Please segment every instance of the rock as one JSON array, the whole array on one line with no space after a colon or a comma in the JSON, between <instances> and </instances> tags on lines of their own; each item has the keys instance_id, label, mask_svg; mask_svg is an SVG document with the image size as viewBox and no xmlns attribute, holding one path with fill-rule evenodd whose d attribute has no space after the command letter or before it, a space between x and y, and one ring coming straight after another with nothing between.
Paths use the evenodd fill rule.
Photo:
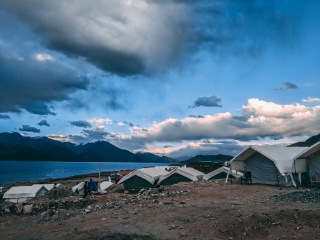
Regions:
<instances>
[{"instance_id":1,"label":"rock","mask_svg":"<svg viewBox=\"0 0 320 240\"><path fill-rule=\"evenodd\" d=\"M32 213L33 209L33 205L25 205L23 208L23 210L24 214L28 214Z\"/></svg>"},{"instance_id":2,"label":"rock","mask_svg":"<svg viewBox=\"0 0 320 240\"><path fill-rule=\"evenodd\" d=\"M4 208L5 213L10 213L11 212L10 208L6 207L7 208Z\"/></svg>"},{"instance_id":3,"label":"rock","mask_svg":"<svg viewBox=\"0 0 320 240\"><path fill-rule=\"evenodd\" d=\"M175 225L171 225L168 229L168 230L172 230L177 228L179 227Z\"/></svg>"},{"instance_id":4,"label":"rock","mask_svg":"<svg viewBox=\"0 0 320 240\"><path fill-rule=\"evenodd\" d=\"M40 214L42 218L44 218L48 216L48 211L44 211L46 212L43 212Z\"/></svg>"},{"instance_id":5,"label":"rock","mask_svg":"<svg viewBox=\"0 0 320 240\"><path fill-rule=\"evenodd\" d=\"M181 232L180 237L187 237L187 234L186 233L182 233Z\"/></svg>"},{"instance_id":6,"label":"rock","mask_svg":"<svg viewBox=\"0 0 320 240\"><path fill-rule=\"evenodd\" d=\"M139 194L143 194L141 193L145 192L145 189L141 189L139 192Z\"/></svg>"},{"instance_id":7,"label":"rock","mask_svg":"<svg viewBox=\"0 0 320 240\"><path fill-rule=\"evenodd\" d=\"M23 205L18 205L16 208L16 212L17 214L21 214L23 211Z\"/></svg>"},{"instance_id":8,"label":"rock","mask_svg":"<svg viewBox=\"0 0 320 240\"><path fill-rule=\"evenodd\" d=\"M86 209L84 210L86 213L90 213L92 211L90 209Z\"/></svg>"},{"instance_id":9,"label":"rock","mask_svg":"<svg viewBox=\"0 0 320 240\"><path fill-rule=\"evenodd\" d=\"M163 202L163 204L167 205L171 205L175 203L174 202L170 202L166 201L168 202Z\"/></svg>"}]
</instances>

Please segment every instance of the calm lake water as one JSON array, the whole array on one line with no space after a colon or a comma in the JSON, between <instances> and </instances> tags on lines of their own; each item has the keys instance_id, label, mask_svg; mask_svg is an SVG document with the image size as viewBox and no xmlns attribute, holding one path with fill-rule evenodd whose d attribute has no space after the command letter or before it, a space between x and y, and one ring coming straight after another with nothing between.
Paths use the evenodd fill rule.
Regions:
<instances>
[{"instance_id":1,"label":"calm lake water","mask_svg":"<svg viewBox=\"0 0 320 240\"><path fill-rule=\"evenodd\" d=\"M153 166L163 166L168 165L163 163L136 163L94 162L53 162L45 161L47 162L25 161L0 161L0 184L4 184L25 181L38 180L50 178L60 178L72 176L81 174L94 173L98 173L100 168L100 172L110 171L114 171L128 169L136 169L144 167Z\"/></svg>"}]
</instances>

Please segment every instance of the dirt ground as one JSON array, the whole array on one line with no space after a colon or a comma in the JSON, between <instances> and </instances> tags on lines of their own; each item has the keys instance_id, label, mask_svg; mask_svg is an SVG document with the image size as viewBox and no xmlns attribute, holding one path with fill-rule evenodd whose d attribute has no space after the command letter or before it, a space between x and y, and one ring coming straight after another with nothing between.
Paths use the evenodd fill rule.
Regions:
<instances>
[{"instance_id":1,"label":"dirt ground","mask_svg":"<svg viewBox=\"0 0 320 240\"><path fill-rule=\"evenodd\" d=\"M41 209L30 214L16 213L8 213L0 215L0 239L114 239L225 239L229 240L242 239L320 239L320 207L319 203L291 201L276 197L293 194L294 192L309 191L305 189L283 188L272 186L229 184L225 184L221 181L203 181L194 183L181 183L171 186L131 193L122 190L122 186L116 186L103 195L93 195L84 199L80 196L62 197L55 200L46 197L26 203L35 205L52 201L46 209ZM67 188L74 184L76 180L61 182ZM70 205L69 202L75 203Z\"/></svg>"}]
</instances>

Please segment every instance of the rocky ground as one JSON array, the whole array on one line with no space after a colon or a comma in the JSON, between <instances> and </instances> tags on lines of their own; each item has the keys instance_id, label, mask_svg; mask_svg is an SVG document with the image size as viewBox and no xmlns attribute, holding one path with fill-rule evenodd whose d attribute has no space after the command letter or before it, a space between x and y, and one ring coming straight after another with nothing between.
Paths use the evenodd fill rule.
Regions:
<instances>
[{"instance_id":1,"label":"rocky ground","mask_svg":"<svg viewBox=\"0 0 320 240\"><path fill-rule=\"evenodd\" d=\"M92 195L84 199L80 194L71 194L69 188L82 179L69 179L59 181L66 187L59 190L55 199L51 192L42 198L18 205L1 202L0 209L0 233L1 239L140 239L272 239L320 239L320 191L314 188L310 189L280 188L272 186L229 184L225 184L221 181L215 181L191 183L181 183L171 186L133 192L124 191L121 186L116 186L104 194Z\"/></svg>"}]
</instances>

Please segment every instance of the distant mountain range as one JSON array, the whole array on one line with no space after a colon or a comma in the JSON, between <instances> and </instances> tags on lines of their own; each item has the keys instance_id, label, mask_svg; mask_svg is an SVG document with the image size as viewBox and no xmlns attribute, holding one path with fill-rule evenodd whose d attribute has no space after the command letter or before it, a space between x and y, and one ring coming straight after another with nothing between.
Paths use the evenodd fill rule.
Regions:
<instances>
[{"instance_id":1,"label":"distant mountain range","mask_svg":"<svg viewBox=\"0 0 320 240\"><path fill-rule=\"evenodd\" d=\"M110 143L105 141L100 141L78 145L68 142L61 142L45 137L34 138L21 136L19 133L0 133L0 160L43 161L85 162L139 162L162 163L173 163L181 161L183 164L202 161L221 162L229 161L234 157L229 155L200 155L190 158L185 156L180 159L174 159L164 156L161 157L150 153L135 153L122 149L118 148ZM313 136L303 142L298 142L288 146L303 146L308 147L320 141L320 134Z\"/></svg>"},{"instance_id":2,"label":"distant mountain range","mask_svg":"<svg viewBox=\"0 0 320 240\"><path fill-rule=\"evenodd\" d=\"M200 162L211 162L220 163L224 162L229 161L233 158L233 156L227 155L217 154L219 155L198 155L187 160L180 162L185 164L189 163Z\"/></svg>"},{"instance_id":3,"label":"distant mountain range","mask_svg":"<svg viewBox=\"0 0 320 240\"><path fill-rule=\"evenodd\" d=\"M99 141L91 143L76 145L69 142L61 142L45 137L34 138L21 136L19 133L0 133L0 160L10 160L43 161L53 161L76 162L140 162L169 163L176 162L176 160L163 156L162 157L149 153L137 153L135 154L123 149L118 148L110 143L105 141Z\"/></svg>"},{"instance_id":4,"label":"distant mountain range","mask_svg":"<svg viewBox=\"0 0 320 240\"><path fill-rule=\"evenodd\" d=\"M303 147L309 147L320 141L320 134L313 136L307 139L307 140L303 142L298 142L290 145L287 147L295 147L293 146L300 147L298 146Z\"/></svg>"}]
</instances>

